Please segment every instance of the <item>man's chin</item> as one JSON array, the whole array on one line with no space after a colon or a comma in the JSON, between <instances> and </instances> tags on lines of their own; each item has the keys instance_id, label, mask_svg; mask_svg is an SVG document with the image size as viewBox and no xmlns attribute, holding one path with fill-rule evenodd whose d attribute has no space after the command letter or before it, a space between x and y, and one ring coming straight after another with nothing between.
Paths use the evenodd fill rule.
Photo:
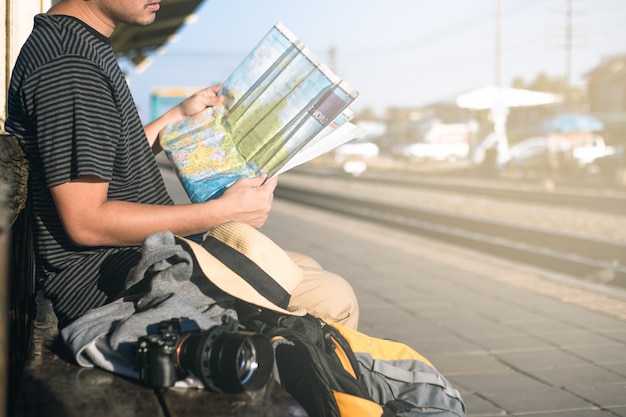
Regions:
<instances>
[{"instance_id":1,"label":"man's chin","mask_svg":"<svg viewBox=\"0 0 626 417\"><path fill-rule=\"evenodd\" d=\"M153 23L156 19L156 13L154 13L149 16L145 17L141 19L134 19L136 20L126 22L126 23L134 25L143 26L147 26Z\"/></svg>"}]
</instances>

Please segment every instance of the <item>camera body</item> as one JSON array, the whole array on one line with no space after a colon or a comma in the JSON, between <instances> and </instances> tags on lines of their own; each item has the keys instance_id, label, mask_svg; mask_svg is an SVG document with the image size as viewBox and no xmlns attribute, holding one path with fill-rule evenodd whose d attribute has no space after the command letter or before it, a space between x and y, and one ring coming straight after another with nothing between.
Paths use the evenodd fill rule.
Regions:
<instances>
[{"instance_id":1,"label":"camera body","mask_svg":"<svg viewBox=\"0 0 626 417\"><path fill-rule=\"evenodd\" d=\"M201 331L182 331L185 318L175 318L158 323L158 333L143 336L138 339L137 354L137 363L141 381L149 386L158 387L171 387L179 380L192 376L201 381L206 388L215 391L231 392L252 391L262 388L268 382L274 363L273 347L266 337L258 333L239 331L237 321L224 315L223 324Z\"/></svg>"}]
</instances>

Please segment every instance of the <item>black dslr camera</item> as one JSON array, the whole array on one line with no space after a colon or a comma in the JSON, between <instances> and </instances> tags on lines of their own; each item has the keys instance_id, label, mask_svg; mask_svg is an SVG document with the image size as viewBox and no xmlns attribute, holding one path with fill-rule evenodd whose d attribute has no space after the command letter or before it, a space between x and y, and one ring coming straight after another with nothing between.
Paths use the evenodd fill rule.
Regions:
<instances>
[{"instance_id":1,"label":"black dslr camera","mask_svg":"<svg viewBox=\"0 0 626 417\"><path fill-rule=\"evenodd\" d=\"M222 324L205 331L182 331L184 319L176 318L160 322L158 326L158 333L140 337L138 341L137 356L140 380L151 387L172 387L176 381L188 376L192 376L200 380L207 389L233 393L247 390L254 391L263 387L267 382L273 369L274 359L272 345L266 337L258 333L238 331L237 321L224 315Z\"/></svg>"}]
</instances>

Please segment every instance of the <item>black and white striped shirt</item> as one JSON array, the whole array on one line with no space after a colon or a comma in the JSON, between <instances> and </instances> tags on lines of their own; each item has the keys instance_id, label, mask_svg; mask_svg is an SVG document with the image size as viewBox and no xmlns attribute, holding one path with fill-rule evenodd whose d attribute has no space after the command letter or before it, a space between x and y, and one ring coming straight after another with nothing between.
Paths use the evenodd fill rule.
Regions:
<instances>
[{"instance_id":1,"label":"black and white striped shirt","mask_svg":"<svg viewBox=\"0 0 626 417\"><path fill-rule=\"evenodd\" d=\"M77 19L67 16L37 15L35 19L33 31L21 51L13 71L9 90L7 130L20 139L31 165L29 199L33 215L38 266L42 287L53 303L61 328L90 309L112 301L122 289L128 270L139 260L139 247L77 247L69 240L61 224L49 191L50 187L87 175L93 175L109 182L108 199L153 204L172 204L162 180L129 89L112 50L110 40Z\"/></svg>"}]
</instances>

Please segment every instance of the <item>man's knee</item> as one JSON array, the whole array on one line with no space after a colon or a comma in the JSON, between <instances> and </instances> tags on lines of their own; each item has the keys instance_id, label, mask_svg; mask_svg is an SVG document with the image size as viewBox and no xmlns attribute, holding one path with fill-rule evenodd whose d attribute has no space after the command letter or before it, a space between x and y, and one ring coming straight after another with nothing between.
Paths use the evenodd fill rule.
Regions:
<instances>
[{"instance_id":1,"label":"man's knee","mask_svg":"<svg viewBox=\"0 0 626 417\"><path fill-rule=\"evenodd\" d=\"M286 251L288 255L292 260L295 263L302 268L312 268L323 269L321 265L317 261L311 257L298 252Z\"/></svg>"},{"instance_id":2,"label":"man's knee","mask_svg":"<svg viewBox=\"0 0 626 417\"><path fill-rule=\"evenodd\" d=\"M304 274L303 281L294 291L292 295L292 304L306 308L309 313L330 322L338 322L348 327L356 329L358 325L359 315L359 310L357 298L352 287L345 279L338 275L318 268L303 268Z\"/></svg>"},{"instance_id":3,"label":"man's knee","mask_svg":"<svg viewBox=\"0 0 626 417\"><path fill-rule=\"evenodd\" d=\"M333 317L333 321L338 322L348 327L356 329L358 325L359 311L358 301L355 293L351 285L346 280L341 277L337 276L339 279L336 283L334 289L330 292L331 296L329 302L338 306L343 305L343 308L337 310L337 315Z\"/></svg>"}]
</instances>

